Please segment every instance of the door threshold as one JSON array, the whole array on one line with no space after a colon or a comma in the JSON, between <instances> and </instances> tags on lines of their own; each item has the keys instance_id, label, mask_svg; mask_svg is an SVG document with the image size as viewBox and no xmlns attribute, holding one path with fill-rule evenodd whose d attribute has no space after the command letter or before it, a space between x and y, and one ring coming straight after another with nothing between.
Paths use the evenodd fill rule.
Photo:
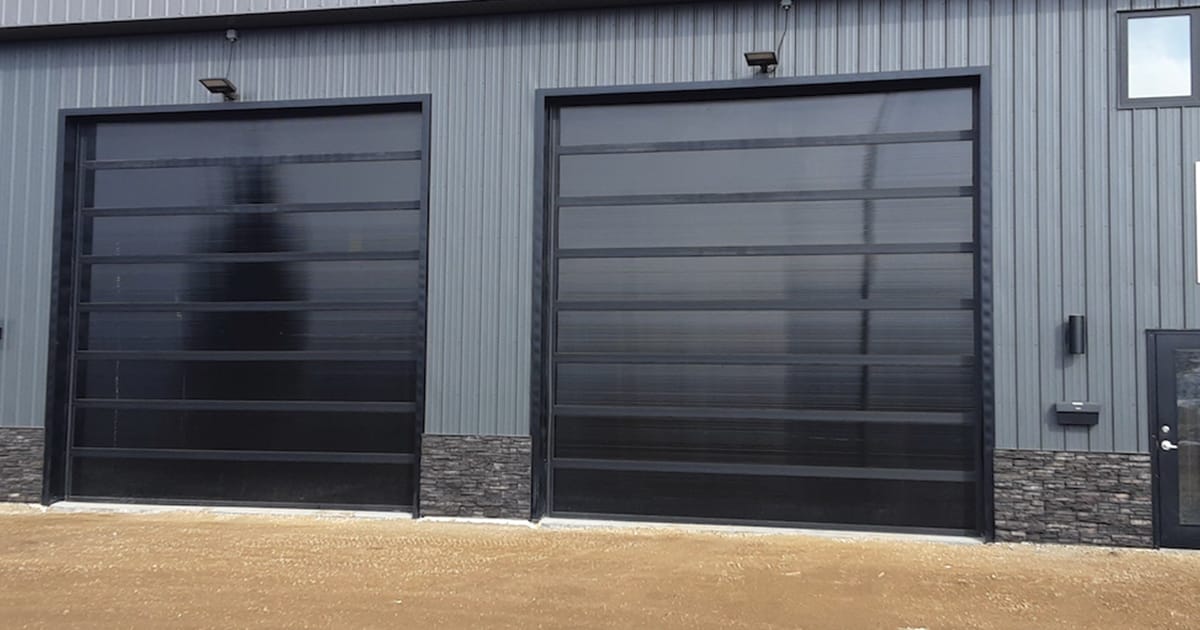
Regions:
<instances>
[{"instance_id":1,"label":"door threshold","mask_svg":"<svg viewBox=\"0 0 1200 630\"><path fill-rule=\"evenodd\" d=\"M782 535L805 536L845 540L866 540L940 543L945 544L973 545L984 544L983 538L969 535L890 532L882 531L814 528L802 526L790 527L774 525L740 525L604 519L553 517L544 517L539 522L539 526L551 529L612 529L635 530L640 529L667 530L691 533L711 533L741 535L776 536Z\"/></svg>"},{"instance_id":2,"label":"door threshold","mask_svg":"<svg viewBox=\"0 0 1200 630\"><path fill-rule=\"evenodd\" d=\"M395 512L364 510L235 506L205 505L184 505L63 501L58 501L46 507L47 512L109 514L152 514L195 513L225 515L244 515L321 518L344 518L390 520L404 519L411 520L414 516L409 512Z\"/></svg>"}]
</instances>

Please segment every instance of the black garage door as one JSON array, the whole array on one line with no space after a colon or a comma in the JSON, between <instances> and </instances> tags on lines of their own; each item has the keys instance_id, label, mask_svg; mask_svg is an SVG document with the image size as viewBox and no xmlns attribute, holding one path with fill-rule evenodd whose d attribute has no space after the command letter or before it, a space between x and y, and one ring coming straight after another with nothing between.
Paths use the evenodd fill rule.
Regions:
<instances>
[{"instance_id":1,"label":"black garage door","mask_svg":"<svg viewBox=\"0 0 1200 630\"><path fill-rule=\"evenodd\" d=\"M413 504L415 443L421 421L425 225L426 127L419 103L368 106L70 118L63 248L72 253L61 271L70 309L58 325L71 344L56 382L65 389L66 451L63 495L75 498L154 501L405 507Z\"/></svg>"},{"instance_id":2,"label":"black garage door","mask_svg":"<svg viewBox=\"0 0 1200 630\"><path fill-rule=\"evenodd\" d=\"M701 100L650 94L552 97L549 115L547 353L548 511L553 514L826 524L970 532L979 530L981 393L975 90L939 83L851 93L729 94Z\"/></svg>"}]
</instances>

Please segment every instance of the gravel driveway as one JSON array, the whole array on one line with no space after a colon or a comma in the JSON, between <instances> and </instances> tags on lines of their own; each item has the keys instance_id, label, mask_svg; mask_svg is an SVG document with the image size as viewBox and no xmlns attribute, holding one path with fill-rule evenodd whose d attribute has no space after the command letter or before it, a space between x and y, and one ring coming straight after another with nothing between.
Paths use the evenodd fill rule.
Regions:
<instances>
[{"instance_id":1,"label":"gravel driveway","mask_svg":"<svg viewBox=\"0 0 1200 630\"><path fill-rule=\"evenodd\" d=\"M29 507L0 507L0 628L638 628L939 629L1200 628L1200 553L1072 547L961 544L893 539L835 539L797 533L771 534L645 529L569 529L338 517L234 515L190 512L118 514L43 512Z\"/></svg>"}]
</instances>

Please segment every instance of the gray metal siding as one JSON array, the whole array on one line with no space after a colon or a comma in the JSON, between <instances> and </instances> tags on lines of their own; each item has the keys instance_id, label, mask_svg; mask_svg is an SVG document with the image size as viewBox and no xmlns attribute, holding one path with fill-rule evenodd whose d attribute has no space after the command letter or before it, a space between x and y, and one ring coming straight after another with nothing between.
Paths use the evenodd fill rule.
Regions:
<instances>
[{"instance_id":1,"label":"gray metal siding","mask_svg":"<svg viewBox=\"0 0 1200 630\"><path fill-rule=\"evenodd\" d=\"M42 25L195 17L361 7L445 4L468 2L473 0L0 0L0 28Z\"/></svg>"},{"instance_id":2,"label":"gray metal siding","mask_svg":"<svg viewBox=\"0 0 1200 630\"><path fill-rule=\"evenodd\" d=\"M1146 328L1200 326L1200 289L1196 286L1192 162L1200 159L1200 110L1115 111L1115 11L1130 4L1067 0L823 0L797 2L782 56L781 75L812 75L987 65L993 82L992 206L994 226L996 444L1004 448L1146 451ZM528 434L529 412L532 238L535 90L541 88L749 78L741 52L772 47L784 20L772 0L488 17L244 33L231 77L255 100L431 93L433 98L429 355L427 429L437 433ZM7 329L0 347L0 425L35 426L42 424L55 162L55 113L58 108L208 101L194 79L223 69L226 47L219 34L0 45L0 229L0 316ZM1100 425L1090 430L1057 428L1049 406L1064 399L1094 399L1105 408ZM1083 358L1063 355L1062 324L1069 313L1088 314L1091 348Z\"/></svg>"}]
</instances>

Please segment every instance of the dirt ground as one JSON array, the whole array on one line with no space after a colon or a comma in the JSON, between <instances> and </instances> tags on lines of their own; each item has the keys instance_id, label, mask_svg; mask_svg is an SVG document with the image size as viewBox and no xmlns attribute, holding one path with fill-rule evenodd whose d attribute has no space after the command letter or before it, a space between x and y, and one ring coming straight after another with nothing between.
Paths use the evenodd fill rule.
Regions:
<instances>
[{"instance_id":1,"label":"dirt ground","mask_svg":"<svg viewBox=\"0 0 1200 630\"><path fill-rule=\"evenodd\" d=\"M1200 553L1068 547L959 544L891 539L834 539L802 534L720 533L655 529L569 529L354 518L176 513L136 514L59 513L12 507L0 509L0 628L653 628L924 629L1200 628Z\"/></svg>"}]
</instances>

